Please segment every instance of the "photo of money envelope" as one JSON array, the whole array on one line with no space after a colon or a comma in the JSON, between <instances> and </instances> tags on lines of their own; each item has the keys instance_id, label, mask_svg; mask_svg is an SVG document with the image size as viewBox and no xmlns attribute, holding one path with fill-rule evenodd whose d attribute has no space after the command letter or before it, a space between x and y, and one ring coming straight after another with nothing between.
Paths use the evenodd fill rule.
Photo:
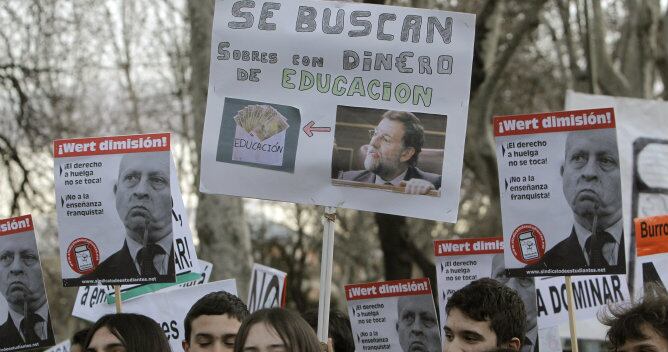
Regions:
<instances>
[{"instance_id":1,"label":"photo of money envelope","mask_svg":"<svg viewBox=\"0 0 668 352\"><path fill-rule=\"evenodd\" d=\"M289 172L293 172L298 139L301 122L299 110L289 106L230 98L226 98L225 103L218 146L217 161L244 164L251 166Z\"/></svg>"}]
</instances>

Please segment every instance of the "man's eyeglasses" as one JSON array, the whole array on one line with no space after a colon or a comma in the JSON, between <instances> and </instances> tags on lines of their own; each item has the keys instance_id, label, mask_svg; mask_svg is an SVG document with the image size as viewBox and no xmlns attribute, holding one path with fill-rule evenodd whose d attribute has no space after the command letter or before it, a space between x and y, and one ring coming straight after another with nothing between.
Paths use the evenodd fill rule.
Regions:
<instances>
[{"instance_id":1,"label":"man's eyeglasses","mask_svg":"<svg viewBox=\"0 0 668 352\"><path fill-rule=\"evenodd\" d=\"M383 133L379 133L376 129L371 129L367 132L369 133L369 138L372 139L375 137L381 138L380 139L381 141L385 143L391 143L393 138L388 135Z\"/></svg>"}]
</instances>

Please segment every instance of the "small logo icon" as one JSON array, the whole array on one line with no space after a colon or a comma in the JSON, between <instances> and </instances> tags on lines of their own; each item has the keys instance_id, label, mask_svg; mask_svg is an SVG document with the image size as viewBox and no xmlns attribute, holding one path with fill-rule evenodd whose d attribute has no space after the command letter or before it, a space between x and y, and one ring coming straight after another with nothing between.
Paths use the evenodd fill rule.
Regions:
<instances>
[{"instance_id":1,"label":"small logo icon","mask_svg":"<svg viewBox=\"0 0 668 352\"><path fill-rule=\"evenodd\" d=\"M513 255L519 261L526 264L534 264L545 254L545 241L543 233L535 226L531 224L524 224L519 226L513 231L510 242Z\"/></svg>"},{"instance_id":2,"label":"small logo icon","mask_svg":"<svg viewBox=\"0 0 668 352\"><path fill-rule=\"evenodd\" d=\"M67 260L69 265L72 270L80 274L86 274L91 272L96 268L99 263L99 251L96 244L92 241L90 239L81 237L76 239L68 245L67 256Z\"/></svg>"}]
</instances>

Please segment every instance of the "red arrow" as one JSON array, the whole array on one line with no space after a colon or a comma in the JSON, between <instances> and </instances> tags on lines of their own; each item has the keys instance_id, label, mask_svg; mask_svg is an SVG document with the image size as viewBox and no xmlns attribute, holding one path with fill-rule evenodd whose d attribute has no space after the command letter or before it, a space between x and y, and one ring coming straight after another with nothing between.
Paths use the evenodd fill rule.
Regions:
<instances>
[{"instance_id":1,"label":"red arrow","mask_svg":"<svg viewBox=\"0 0 668 352\"><path fill-rule=\"evenodd\" d=\"M309 137L313 137L313 132L330 132L332 128L328 127L314 127L315 123L314 121L310 121L304 126L303 130L305 134Z\"/></svg>"}]
</instances>

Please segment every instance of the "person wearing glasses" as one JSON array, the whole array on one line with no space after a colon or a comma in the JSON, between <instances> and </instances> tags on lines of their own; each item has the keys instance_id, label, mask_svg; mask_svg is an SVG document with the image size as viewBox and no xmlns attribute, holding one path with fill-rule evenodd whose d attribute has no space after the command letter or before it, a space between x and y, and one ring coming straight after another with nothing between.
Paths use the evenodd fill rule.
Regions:
<instances>
[{"instance_id":1,"label":"person wearing glasses","mask_svg":"<svg viewBox=\"0 0 668 352\"><path fill-rule=\"evenodd\" d=\"M170 162L168 153L158 152L156 153L130 153L123 156L120 163L117 181L113 189L116 200L116 208L119 216L125 227L124 242L122 248L99 264L93 272L84 276L84 280L99 280L103 282L114 279L155 278L159 282L174 281L174 258L171 213L172 204L170 186Z\"/></svg>"},{"instance_id":2,"label":"person wearing glasses","mask_svg":"<svg viewBox=\"0 0 668 352\"><path fill-rule=\"evenodd\" d=\"M405 296L398 298L397 307L398 316L396 326L400 346L404 352L441 352L441 344L438 321L436 316L432 295L420 295L418 296Z\"/></svg>"},{"instance_id":3,"label":"person wearing glasses","mask_svg":"<svg viewBox=\"0 0 668 352\"><path fill-rule=\"evenodd\" d=\"M0 237L0 292L7 303L8 312L4 323L0 327L0 349L22 350L55 345L40 263L33 231L29 231L20 234Z\"/></svg>"},{"instance_id":4,"label":"person wearing glasses","mask_svg":"<svg viewBox=\"0 0 668 352\"><path fill-rule=\"evenodd\" d=\"M526 333L521 345L520 352L532 352L539 351L538 344L537 311L536 292L533 278L529 277L509 277L506 272L503 253L497 253L492 260L492 266L491 277L503 285L512 289L518 293L524 304L526 316Z\"/></svg>"},{"instance_id":5,"label":"person wearing glasses","mask_svg":"<svg viewBox=\"0 0 668 352\"><path fill-rule=\"evenodd\" d=\"M419 155L424 143L424 130L418 118L410 112L396 111L386 111L376 128L370 131L370 140L364 162L364 170L347 171L340 174L338 179L383 185L404 187L405 193L414 194L426 194L433 190L438 190L441 185L441 176L436 174L423 171L416 167Z\"/></svg>"}]
</instances>

